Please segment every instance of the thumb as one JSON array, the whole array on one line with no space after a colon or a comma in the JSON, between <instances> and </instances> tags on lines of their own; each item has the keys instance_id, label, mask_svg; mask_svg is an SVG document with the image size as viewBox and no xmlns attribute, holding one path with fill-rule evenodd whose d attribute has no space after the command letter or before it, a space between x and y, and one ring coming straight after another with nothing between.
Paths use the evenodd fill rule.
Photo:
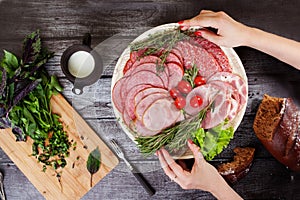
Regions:
<instances>
[{"instance_id":1,"label":"thumb","mask_svg":"<svg viewBox=\"0 0 300 200\"><path fill-rule=\"evenodd\" d=\"M220 46L222 46L221 42L222 36L216 34L209 30L205 29L201 29L197 31L199 35L200 33L202 37Z\"/></svg>"},{"instance_id":2,"label":"thumb","mask_svg":"<svg viewBox=\"0 0 300 200\"><path fill-rule=\"evenodd\" d=\"M202 164L200 163L204 161L204 158L201 152L200 151L200 147L199 147L193 143L193 141L189 139L188 141L188 145L191 150L193 154L195 159L195 163L198 165Z\"/></svg>"}]
</instances>

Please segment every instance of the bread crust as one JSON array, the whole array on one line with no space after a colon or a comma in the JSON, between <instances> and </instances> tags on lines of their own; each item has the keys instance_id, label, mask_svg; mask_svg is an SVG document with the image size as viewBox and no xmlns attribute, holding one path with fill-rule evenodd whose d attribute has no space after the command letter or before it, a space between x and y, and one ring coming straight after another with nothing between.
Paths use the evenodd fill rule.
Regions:
<instances>
[{"instance_id":1,"label":"bread crust","mask_svg":"<svg viewBox=\"0 0 300 200\"><path fill-rule=\"evenodd\" d=\"M300 119L300 113L299 109L293 102L292 98L279 98L265 95L260 105L255 118L253 126L254 131L259 139L267 150L280 162L286 166L293 171L300 172L300 139L299 135Z\"/></svg>"}]
</instances>

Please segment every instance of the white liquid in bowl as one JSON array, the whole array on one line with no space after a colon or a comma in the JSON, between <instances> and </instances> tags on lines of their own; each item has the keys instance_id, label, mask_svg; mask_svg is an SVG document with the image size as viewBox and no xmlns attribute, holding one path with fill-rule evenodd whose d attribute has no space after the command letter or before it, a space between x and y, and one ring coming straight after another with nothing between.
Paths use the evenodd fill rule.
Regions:
<instances>
[{"instance_id":1,"label":"white liquid in bowl","mask_svg":"<svg viewBox=\"0 0 300 200\"><path fill-rule=\"evenodd\" d=\"M95 65L95 61L93 57L89 52L83 51L77 51L70 56L68 63L68 68L70 73L74 76L78 78L83 78L88 76L93 72Z\"/></svg>"}]
</instances>

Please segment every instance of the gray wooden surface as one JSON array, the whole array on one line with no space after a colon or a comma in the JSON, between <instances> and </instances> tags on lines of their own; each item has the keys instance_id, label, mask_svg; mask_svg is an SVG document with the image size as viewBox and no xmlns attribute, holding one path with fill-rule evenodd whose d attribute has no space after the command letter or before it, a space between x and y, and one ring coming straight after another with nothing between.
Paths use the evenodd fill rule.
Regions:
<instances>
[{"instance_id":1,"label":"gray wooden surface","mask_svg":"<svg viewBox=\"0 0 300 200\"><path fill-rule=\"evenodd\" d=\"M110 98L110 87L112 74L116 61L123 49L116 50L110 57L116 59L107 66L102 77L94 85L84 88L84 95L78 96L71 93L72 85L61 72L60 65L60 58L64 50L73 44L81 43L82 36L87 32L92 33L92 47L96 46L105 40L117 34L124 37L121 46L125 46L138 35L135 28L152 27L167 23L175 22L196 15L201 9L224 10L236 19L246 24L293 39L300 41L300 9L300 1L295 0L285 1L258 0L250 1L244 0L236 1L204 0L206 1L184 0L137 0L110 1L82 0L47 0L33 1L2 0L0 4L0 50L5 49L20 54L22 37L39 28L46 46L56 54L46 66L50 74L56 74L65 89L63 93L68 100L105 141L115 137L121 145L130 161L143 172L145 177L156 190L156 194L150 198L132 175L127 171L123 161L82 199L215 199L209 193L197 190L183 190L164 174L155 157L145 159L139 152L137 148L121 129L116 120L112 108ZM212 164L217 165L221 162L230 160L232 156L232 149L237 146L251 146L256 148L254 163L248 175L236 184L232 186L244 199L300 199L300 175L291 172L273 158L264 148L255 136L252 127L254 117L259 103L264 93L281 97L293 97L296 102L300 103L300 72L270 56L255 50L245 47L239 47L235 49L243 63L249 80L249 99L245 115L242 122L228 148L213 160ZM5 189L8 199L44 199L41 195L1 149L0 152L0 170L4 172L4 179Z\"/></svg>"}]
</instances>

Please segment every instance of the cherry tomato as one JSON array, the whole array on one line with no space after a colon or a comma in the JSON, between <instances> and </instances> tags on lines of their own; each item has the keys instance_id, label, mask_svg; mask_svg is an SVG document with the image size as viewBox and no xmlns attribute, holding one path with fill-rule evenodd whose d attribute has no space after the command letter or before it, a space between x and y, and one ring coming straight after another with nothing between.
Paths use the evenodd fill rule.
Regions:
<instances>
[{"instance_id":1,"label":"cherry tomato","mask_svg":"<svg viewBox=\"0 0 300 200\"><path fill-rule=\"evenodd\" d=\"M196 108L202 105L203 101L203 100L200 96L196 95L192 97L190 101L190 105L195 108Z\"/></svg>"},{"instance_id":2,"label":"cherry tomato","mask_svg":"<svg viewBox=\"0 0 300 200\"><path fill-rule=\"evenodd\" d=\"M184 97L180 96L176 98L174 103L176 107L176 108L180 110L184 108L186 104L186 101Z\"/></svg>"},{"instance_id":3,"label":"cherry tomato","mask_svg":"<svg viewBox=\"0 0 300 200\"><path fill-rule=\"evenodd\" d=\"M174 99L175 99L180 96L181 96L181 95L180 91L176 88L172 88L169 92L171 97Z\"/></svg>"},{"instance_id":4,"label":"cherry tomato","mask_svg":"<svg viewBox=\"0 0 300 200\"><path fill-rule=\"evenodd\" d=\"M196 76L194 80L195 87L196 86L204 85L206 83L206 79L205 81L204 77L200 76Z\"/></svg>"},{"instance_id":5,"label":"cherry tomato","mask_svg":"<svg viewBox=\"0 0 300 200\"><path fill-rule=\"evenodd\" d=\"M189 82L185 81L186 80L182 80L178 83L177 88L180 92L184 94L188 94L192 89L192 88Z\"/></svg>"}]
</instances>

